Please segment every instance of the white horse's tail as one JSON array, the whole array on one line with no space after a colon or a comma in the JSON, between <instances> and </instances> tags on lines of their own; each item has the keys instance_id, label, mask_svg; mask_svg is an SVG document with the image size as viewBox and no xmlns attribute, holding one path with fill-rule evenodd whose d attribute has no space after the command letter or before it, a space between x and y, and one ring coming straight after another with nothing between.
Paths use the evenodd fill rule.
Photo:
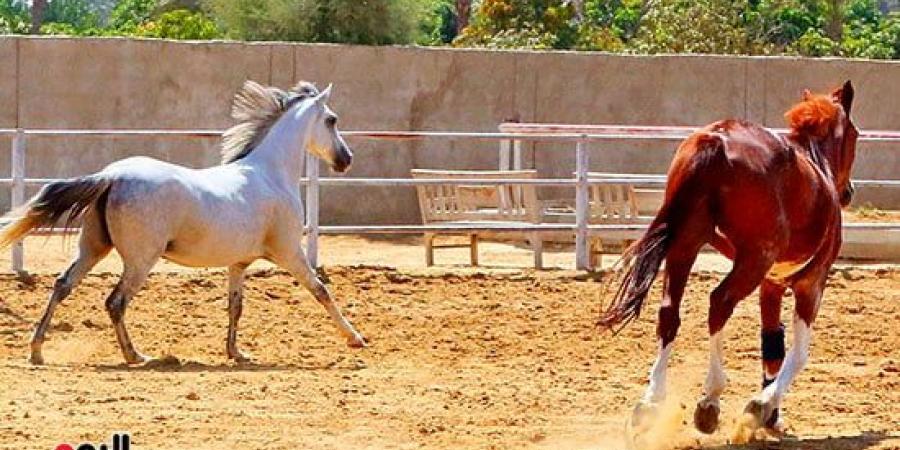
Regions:
<instances>
[{"instance_id":1,"label":"white horse's tail","mask_svg":"<svg viewBox=\"0 0 900 450\"><path fill-rule=\"evenodd\" d=\"M36 228L56 226L64 216L66 228L79 218L102 197L107 193L112 183L111 179L106 176L96 174L47 184L23 207L9 213L7 217L15 218L11 223L0 231L0 249L4 248L25 236ZM102 203L101 208L106 205Z\"/></svg>"}]
</instances>

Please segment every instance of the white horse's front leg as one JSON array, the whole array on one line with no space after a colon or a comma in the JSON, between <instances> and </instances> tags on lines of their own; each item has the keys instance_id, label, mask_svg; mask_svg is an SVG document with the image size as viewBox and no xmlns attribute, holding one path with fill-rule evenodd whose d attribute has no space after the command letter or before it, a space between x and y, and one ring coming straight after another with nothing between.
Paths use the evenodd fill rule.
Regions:
<instances>
[{"instance_id":1,"label":"white horse's front leg","mask_svg":"<svg viewBox=\"0 0 900 450\"><path fill-rule=\"evenodd\" d=\"M251 356L239 350L236 343L238 322L242 313L242 304L244 272L247 266L246 264L236 264L229 267L228 294L228 303L229 323L226 344L226 351L228 358L232 359L238 362L247 362L251 360Z\"/></svg>"},{"instance_id":2,"label":"white horse's front leg","mask_svg":"<svg viewBox=\"0 0 900 450\"><path fill-rule=\"evenodd\" d=\"M324 307L342 335L347 339L348 346L352 348L362 348L366 346L366 342L362 335L356 331L334 302L330 293L326 287L317 277L312 267L310 267L304 254L300 248L296 248L293 252L285 255L274 256L272 261L289 272L305 287L309 290L320 304Z\"/></svg>"}]
</instances>

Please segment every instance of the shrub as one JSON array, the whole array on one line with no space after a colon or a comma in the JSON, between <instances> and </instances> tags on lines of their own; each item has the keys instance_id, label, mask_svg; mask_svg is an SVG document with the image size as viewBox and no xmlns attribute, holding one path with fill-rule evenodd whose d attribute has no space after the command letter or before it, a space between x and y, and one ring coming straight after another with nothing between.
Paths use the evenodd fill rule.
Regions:
<instances>
[{"instance_id":1,"label":"shrub","mask_svg":"<svg viewBox=\"0 0 900 450\"><path fill-rule=\"evenodd\" d=\"M178 9L161 14L159 17L146 22L138 27L135 34L139 36L162 38L199 40L214 39L221 36L215 23L201 13L191 11L184 9Z\"/></svg>"}]
</instances>

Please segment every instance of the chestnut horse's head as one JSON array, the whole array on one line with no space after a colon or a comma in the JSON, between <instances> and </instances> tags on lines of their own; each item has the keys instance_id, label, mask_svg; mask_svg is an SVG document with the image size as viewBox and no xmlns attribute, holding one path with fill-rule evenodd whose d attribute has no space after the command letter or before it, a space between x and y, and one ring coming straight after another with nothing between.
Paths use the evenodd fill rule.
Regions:
<instances>
[{"instance_id":1,"label":"chestnut horse's head","mask_svg":"<svg viewBox=\"0 0 900 450\"><path fill-rule=\"evenodd\" d=\"M827 161L842 207L850 204L854 190L850 178L851 169L855 158L856 144L859 133L850 116L854 93L853 85L848 79L843 86L835 90L830 95L815 95L806 90L803 94L802 101L790 109L785 115L794 137L802 142L806 140L814 157L823 157Z\"/></svg>"}]
</instances>

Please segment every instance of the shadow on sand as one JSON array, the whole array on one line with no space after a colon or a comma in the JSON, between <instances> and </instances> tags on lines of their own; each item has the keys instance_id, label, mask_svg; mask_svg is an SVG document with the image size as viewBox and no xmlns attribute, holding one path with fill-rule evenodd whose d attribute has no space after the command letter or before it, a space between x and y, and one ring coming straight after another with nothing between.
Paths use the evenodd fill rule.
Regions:
<instances>
[{"instance_id":1,"label":"shadow on sand","mask_svg":"<svg viewBox=\"0 0 900 450\"><path fill-rule=\"evenodd\" d=\"M861 450L873 447L888 439L900 439L900 434L893 435L885 432L866 431L854 436L847 436L816 438L801 438L794 436L788 436L779 441L758 441L740 445L732 444L710 447L705 447L705 450L760 450L764 449L777 450Z\"/></svg>"},{"instance_id":2,"label":"shadow on sand","mask_svg":"<svg viewBox=\"0 0 900 450\"><path fill-rule=\"evenodd\" d=\"M317 364L280 364L251 362L243 363L232 363L210 364L194 361L182 361L172 355L152 360L142 365L114 364L101 364L89 366L100 372L182 372L186 373L209 372L225 372L229 373L246 372L309 371L325 371L329 370L346 371L360 370L365 368L365 364L351 360L340 360L324 362Z\"/></svg>"}]
</instances>

